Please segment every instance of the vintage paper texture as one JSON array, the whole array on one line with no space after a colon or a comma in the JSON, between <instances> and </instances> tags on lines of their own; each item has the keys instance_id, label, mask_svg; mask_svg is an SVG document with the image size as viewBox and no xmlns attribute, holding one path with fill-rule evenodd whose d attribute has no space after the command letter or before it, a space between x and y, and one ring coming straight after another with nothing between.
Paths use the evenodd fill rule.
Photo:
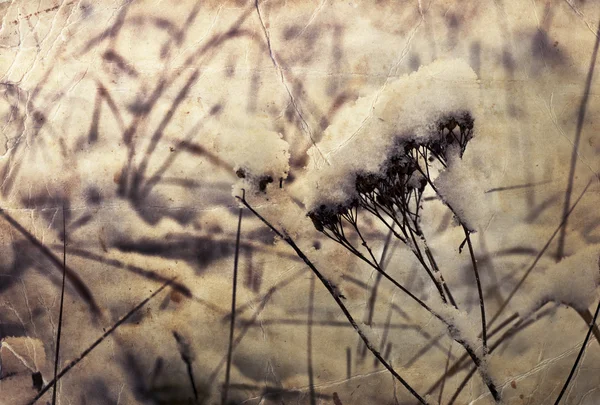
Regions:
<instances>
[{"instance_id":1,"label":"vintage paper texture","mask_svg":"<svg viewBox=\"0 0 600 405\"><path fill-rule=\"evenodd\" d=\"M600 332L590 329L598 303L599 186L600 152L597 55L600 3L588 0L384 1L5 0L0 2L0 314L0 404L307 404L493 404L498 397L505 404L553 404L565 385L561 404L600 404ZM420 239L402 241L361 206L357 211L361 235L344 223L351 249L326 237L307 215L310 209L354 193L356 170L377 171L392 152L392 142L456 116L457 105L466 106L474 130L461 158L455 155L447 170L432 158L431 184L413 176L410 190L424 186L418 219L411 225L421 230L440 271L429 277L424 267L435 270ZM481 304L472 258L476 265L486 317L486 342L482 341ZM437 285L450 288L459 310L442 301Z\"/></svg>"}]
</instances>

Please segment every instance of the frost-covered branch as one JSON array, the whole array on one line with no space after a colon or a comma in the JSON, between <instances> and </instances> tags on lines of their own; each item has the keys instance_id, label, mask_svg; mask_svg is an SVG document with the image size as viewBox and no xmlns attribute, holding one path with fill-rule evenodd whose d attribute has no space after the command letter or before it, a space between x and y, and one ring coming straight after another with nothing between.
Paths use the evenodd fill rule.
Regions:
<instances>
[{"instance_id":1,"label":"frost-covered branch","mask_svg":"<svg viewBox=\"0 0 600 405\"><path fill-rule=\"evenodd\" d=\"M428 405L428 402L413 389L410 384L399 375L396 371L385 359L375 347L369 339L366 334L358 325L343 302L342 297L336 286L332 285L321 273L296 244L290 236L278 230L255 210L251 206L244 197L238 197L238 200L266 225L278 236L284 240L295 252L302 261L310 268L330 294L367 347L373 354L396 379L422 404Z\"/></svg>"},{"instance_id":2,"label":"frost-covered branch","mask_svg":"<svg viewBox=\"0 0 600 405\"><path fill-rule=\"evenodd\" d=\"M394 284L445 325L451 337L464 348L481 374L484 382L495 399L499 400L500 396L493 381L487 374L484 367L482 357L476 353L476 348L480 346L475 330L470 323L466 314L444 303L438 308L434 309L429 305L425 303L387 274L373 257L373 263L359 253L362 259L370 263L372 267ZM345 232L342 232L341 218L352 222L356 221L356 211L349 212L348 209L323 212L321 216L312 215L311 218L316 228L322 232L328 232L332 239L339 238L346 238ZM281 238L293 248L301 259L306 261L305 256L293 241L290 236L278 230L268 221L255 210L251 206L247 201L245 197L238 197L239 201ZM344 246L350 242L338 242ZM337 288L332 287L337 296ZM365 241L361 233L360 238ZM354 252L354 247L349 251ZM329 281L325 280L330 285Z\"/></svg>"},{"instance_id":3,"label":"frost-covered branch","mask_svg":"<svg viewBox=\"0 0 600 405\"><path fill-rule=\"evenodd\" d=\"M485 309L484 300L479 273L475 256L470 236L470 231L463 224L463 229L465 234L474 273L477 287L480 307L481 317L482 330L481 334L482 338L484 352L487 352L487 333Z\"/></svg>"}]
</instances>

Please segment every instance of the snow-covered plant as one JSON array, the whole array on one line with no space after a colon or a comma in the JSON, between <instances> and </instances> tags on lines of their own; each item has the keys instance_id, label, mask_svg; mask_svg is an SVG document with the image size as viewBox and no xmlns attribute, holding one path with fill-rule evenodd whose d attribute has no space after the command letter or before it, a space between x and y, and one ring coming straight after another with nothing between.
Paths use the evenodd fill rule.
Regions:
<instances>
[{"instance_id":1,"label":"snow-covered plant","mask_svg":"<svg viewBox=\"0 0 600 405\"><path fill-rule=\"evenodd\" d=\"M312 166L306 171L304 183L304 204L314 229L336 243L385 278L445 326L449 336L463 347L495 401L500 401L500 391L488 367L489 353L485 303L471 234L482 228L486 216L479 204L472 204L474 196L469 195L475 174L468 173L461 161L470 141L477 133L480 109L476 102L478 85L476 74L463 61L438 61L412 74L387 83L374 99L360 98L326 130L323 142L311 148ZM479 301L479 315L467 313L456 299L441 272L453 270L440 266L428 242L421 222L428 215L423 203L427 198L441 200L452 213L464 236L459 252L467 245ZM551 300L586 309L596 297L598 283L598 248L586 253L586 265L592 264L576 282L568 283L568 292L558 288L552 281L565 278L565 267L578 261L567 260L550 273L562 275L540 281L525 306L527 316ZM422 299L386 271L382 258L376 258L373 237L369 229L383 229L407 247L434 288L439 298ZM335 284L321 273L292 237L288 229L281 229L252 207L244 194L237 194L240 201L287 243L312 270L327 289L368 348L387 369L422 403L429 403L411 387L380 354L361 325L355 321L343 302L343 295ZM361 111L370 106L367 116L360 116ZM585 297L583 301L577 299L582 293Z\"/></svg>"},{"instance_id":2,"label":"snow-covered plant","mask_svg":"<svg viewBox=\"0 0 600 405\"><path fill-rule=\"evenodd\" d=\"M348 239L343 225L349 226L362 239L362 245L368 249L368 245L360 233L358 217L359 211L372 217L387 227L394 236L410 247L436 286L444 303L449 299L453 302L452 296L440 275L436 277L433 273L439 273L439 269L432 255L420 226L422 200L426 187L433 182L430 168L434 159L445 167L452 153L462 155L473 132L473 119L468 112L461 112L456 117L451 116L438 123L436 136L427 138L425 142L419 144L418 140L398 141L385 162L381 171L377 173L360 173L356 175L355 188L349 200L343 204L322 204L308 213L316 229L326 236L347 248L362 259L368 261ZM372 266L378 266L369 248L369 255L373 260Z\"/></svg>"},{"instance_id":3,"label":"snow-covered plant","mask_svg":"<svg viewBox=\"0 0 600 405\"><path fill-rule=\"evenodd\" d=\"M232 167L239 181L234 186L233 194L238 195L241 189L249 190L264 193L269 185L273 183L278 184L286 178L289 170L289 144L283 139L282 135L270 129L268 123L257 120L244 119L238 116L236 121L221 123L226 129L217 126L213 135L212 143L224 160Z\"/></svg>"},{"instance_id":4,"label":"snow-covered plant","mask_svg":"<svg viewBox=\"0 0 600 405\"><path fill-rule=\"evenodd\" d=\"M482 345L470 324L456 321L465 313L461 313L430 249L420 225L422 211L422 198L428 187L434 188L432 173L437 161L444 169L452 159L460 158L473 135L474 119L468 111L462 111L445 116L432 127L434 133L422 138L399 137L378 172L364 172L355 174L355 187L346 203L322 204L308 213L316 230L339 244L380 273L447 326L450 335L465 348L480 371L494 398L499 399L497 388L481 366L487 352L485 325L485 315L476 265L473 261L480 296L483 340ZM360 225L368 222L363 216L380 223L411 250L437 290L443 306L435 309L428 305L387 274L372 250L372 241L367 241ZM353 244L351 235L357 235L359 242ZM465 227L465 235L469 239L469 231ZM472 254L472 249L469 241L469 248ZM444 307L449 305L455 308Z\"/></svg>"}]
</instances>

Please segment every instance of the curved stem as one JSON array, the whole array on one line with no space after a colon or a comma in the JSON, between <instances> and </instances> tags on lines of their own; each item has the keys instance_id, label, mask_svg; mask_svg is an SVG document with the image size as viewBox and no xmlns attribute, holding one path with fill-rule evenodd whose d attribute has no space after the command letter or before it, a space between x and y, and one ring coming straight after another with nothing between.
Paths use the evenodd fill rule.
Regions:
<instances>
[{"instance_id":1,"label":"curved stem","mask_svg":"<svg viewBox=\"0 0 600 405\"><path fill-rule=\"evenodd\" d=\"M575 362L572 367L568 377L563 386L560 393L555 402L554 405L558 405L568 386L572 378L582 357L593 330L596 323L597 318L600 311L600 302L599 302L592 320L590 323L587 333L577 357Z\"/></svg>"},{"instance_id":2,"label":"curved stem","mask_svg":"<svg viewBox=\"0 0 600 405\"><path fill-rule=\"evenodd\" d=\"M237 284L240 242L243 213L243 209L240 207L239 212L236 240L236 244L234 260L232 286L231 315L230 322L229 339L226 369L225 380L222 395L222 404L224 405L227 403L227 399L229 387L231 362L232 360L235 323L237 290Z\"/></svg>"},{"instance_id":3,"label":"curved stem","mask_svg":"<svg viewBox=\"0 0 600 405\"><path fill-rule=\"evenodd\" d=\"M249 205L245 199L238 197L241 202L256 216L272 230L286 242L313 272L321 282L335 301L346 317L349 322L358 334L368 348L373 354L384 366L411 394L416 399L422 404L428 405L428 402L415 391L406 380L403 379L372 344L364 333L358 326L356 322L341 299L340 295L336 288L325 278L315 266L295 243L289 235L285 235L279 231Z\"/></svg>"},{"instance_id":4,"label":"curved stem","mask_svg":"<svg viewBox=\"0 0 600 405\"><path fill-rule=\"evenodd\" d=\"M332 286L316 268L304 254L291 238L278 230L256 211L250 205L245 199L245 197L237 197L240 202L246 207L278 236L294 249L299 258L306 263L325 286L336 301L344 313L367 347L386 368L417 398L422 399L393 369L367 339L347 310L340 298L336 287ZM361 254L362 258L387 279L417 302L417 303L445 325L449 329L454 328L451 324L439 314L434 311L425 303L400 284L379 267L376 262L372 263L365 257ZM463 341L453 336L455 341L463 346L472 360L477 369L482 373L482 378L494 398L498 402L500 397L495 385L491 380L484 372L481 367L481 360L470 346Z\"/></svg>"}]
</instances>

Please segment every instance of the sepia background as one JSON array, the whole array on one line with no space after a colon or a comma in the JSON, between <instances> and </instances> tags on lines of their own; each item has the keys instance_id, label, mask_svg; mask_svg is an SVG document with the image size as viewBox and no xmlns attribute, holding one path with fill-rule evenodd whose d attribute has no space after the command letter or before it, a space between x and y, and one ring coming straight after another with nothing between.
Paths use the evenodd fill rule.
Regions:
<instances>
[{"instance_id":1,"label":"sepia background","mask_svg":"<svg viewBox=\"0 0 600 405\"><path fill-rule=\"evenodd\" d=\"M58 329L61 334L58 371L82 357L57 383L56 404L220 404L225 400L232 404L414 404L415 400L369 352L326 289L293 251L245 207L237 243L241 191L239 167L252 160L286 173L246 196L255 209L276 226L289 227L302 250L343 293L348 311L363 324L375 346L412 387L434 404L494 404L478 373L455 395L472 366L460 360L465 350L450 338L443 325L349 253L318 233L306 216L306 171L317 164L314 152L342 146L393 81L438 62L462 60L478 75L476 102L483 112L475 121L475 134L462 159L475 188L463 198L485 218L485 225L472 235L489 319L504 305L495 327L512 320L489 340L498 343L487 364L506 404L553 404L582 346L597 301L586 311L552 303L523 321L508 317L524 306L532 284L522 276L542 279L548 266L600 242L600 152L597 53L600 4L589 0L378 1L290 0L237 1L0 0L0 276L0 404L27 404L53 380ZM430 233L430 244L462 309L478 321L479 305L469 254L459 248L465 237L450 211L432 195L424 204L423 225ZM377 254L388 251L387 270L425 301L433 291L405 245L385 242L387 234L374 227L369 235ZM582 405L600 404L600 342L593 334L562 403ZM230 341L234 264L238 264L233 337ZM51 388L36 403L53 403ZM581 269L571 268L569 277L576 279ZM403 104L419 94L403 94ZM64 259L65 288L61 295ZM104 333L106 337L86 352ZM352 157L360 162L360 149Z\"/></svg>"}]
</instances>

